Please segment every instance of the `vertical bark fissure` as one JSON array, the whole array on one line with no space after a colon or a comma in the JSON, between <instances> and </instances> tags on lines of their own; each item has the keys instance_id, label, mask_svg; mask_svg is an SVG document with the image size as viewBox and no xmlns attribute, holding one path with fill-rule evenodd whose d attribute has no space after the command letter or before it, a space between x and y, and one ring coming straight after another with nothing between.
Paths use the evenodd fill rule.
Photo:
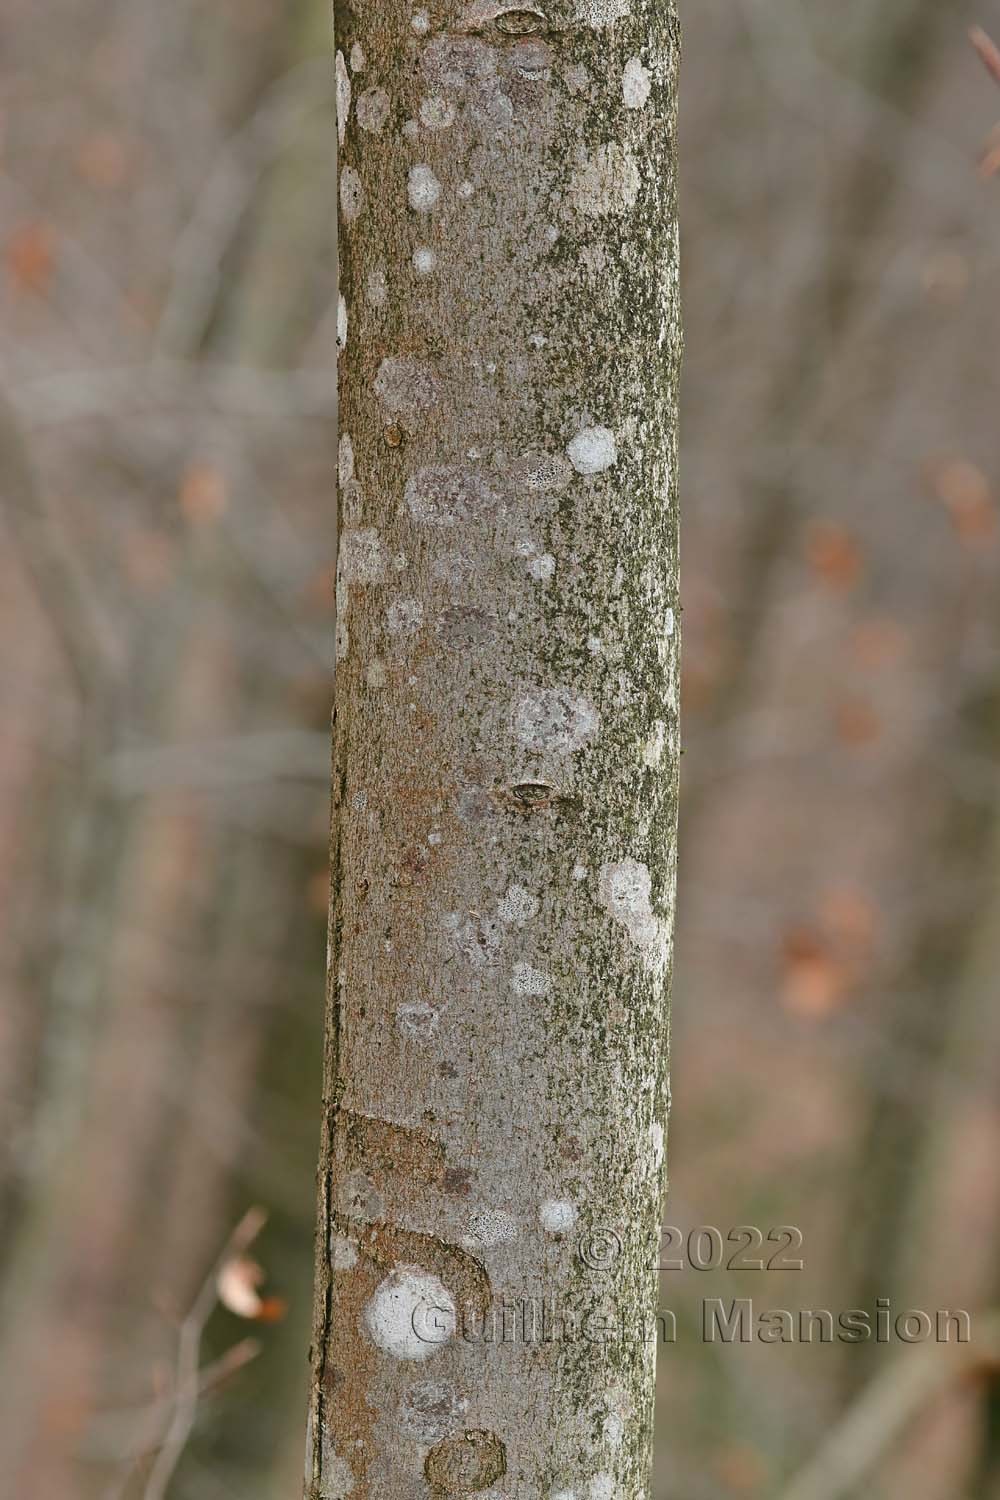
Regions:
<instances>
[{"instance_id":1,"label":"vertical bark fissure","mask_svg":"<svg viewBox=\"0 0 1000 1500\"><path fill-rule=\"evenodd\" d=\"M680 351L675 172L677 21L660 0L545 0L544 7L477 0L413 9L396 1L375 7L340 6L336 23L341 225L341 418L330 963L307 1494L324 1500L489 1494L606 1500L648 1493L655 1339L656 1261L667 1101L667 1005L674 899L678 755L676 401Z\"/></svg>"}]
</instances>

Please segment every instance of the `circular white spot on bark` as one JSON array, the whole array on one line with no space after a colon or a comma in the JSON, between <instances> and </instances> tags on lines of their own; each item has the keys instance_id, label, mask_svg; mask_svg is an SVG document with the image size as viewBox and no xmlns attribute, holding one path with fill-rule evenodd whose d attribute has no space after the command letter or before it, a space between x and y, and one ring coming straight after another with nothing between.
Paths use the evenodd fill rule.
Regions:
<instances>
[{"instance_id":1,"label":"circular white spot on bark","mask_svg":"<svg viewBox=\"0 0 1000 1500\"><path fill-rule=\"evenodd\" d=\"M424 275L432 273L436 266L437 260L436 253L429 247L419 246L413 251L412 262L415 271L419 274Z\"/></svg>"},{"instance_id":2,"label":"circular white spot on bark","mask_svg":"<svg viewBox=\"0 0 1000 1500\"><path fill-rule=\"evenodd\" d=\"M354 167L344 166L341 171L340 190L340 199L342 216L345 223L352 223L357 219L363 206L364 194L360 178Z\"/></svg>"},{"instance_id":3,"label":"circular white spot on bark","mask_svg":"<svg viewBox=\"0 0 1000 1500\"><path fill-rule=\"evenodd\" d=\"M449 128L456 119L455 105L444 97L437 95L429 95L421 101L419 109L420 122L428 129L435 132Z\"/></svg>"},{"instance_id":4,"label":"circular white spot on bark","mask_svg":"<svg viewBox=\"0 0 1000 1500\"><path fill-rule=\"evenodd\" d=\"M463 199L468 199L472 197L474 190L474 185L470 180L466 179L459 184L457 191L459 197Z\"/></svg>"},{"instance_id":5,"label":"circular white spot on bark","mask_svg":"<svg viewBox=\"0 0 1000 1500\"><path fill-rule=\"evenodd\" d=\"M583 427L567 445L566 452L575 470L583 476L601 472L617 462L617 446L614 433L604 426Z\"/></svg>"},{"instance_id":6,"label":"circular white spot on bark","mask_svg":"<svg viewBox=\"0 0 1000 1500\"><path fill-rule=\"evenodd\" d=\"M593 155L576 169L571 177L569 191L572 204L581 213L591 216L622 215L632 207L638 195L640 180L638 165L634 156L627 148L615 142L600 146Z\"/></svg>"},{"instance_id":7,"label":"circular white spot on bark","mask_svg":"<svg viewBox=\"0 0 1000 1500\"><path fill-rule=\"evenodd\" d=\"M439 1012L425 1001L412 1001L400 1005L396 1011L396 1019L398 1028L402 1034L422 1042L429 1041L436 1033L439 1023Z\"/></svg>"},{"instance_id":8,"label":"circular white spot on bark","mask_svg":"<svg viewBox=\"0 0 1000 1500\"><path fill-rule=\"evenodd\" d=\"M367 132L378 135L383 128L389 113L391 102L389 93L383 86L373 86L359 95L354 109L359 126Z\"/></svg>"},{"instance_id":9,"label":"circular white spot on bark","mask_svg":"<svg viewBox=\"0 0 1000 1500\"><path fill-rule=\"evenodd\" d=\"M563 754L572 753L582 748L599 730L599 717L596 709L587 699L567 688L533 690L521 698L514 711L514 730L519 743L528 750L553 752Z\"/></svg>"},{"instance_id":10,"label":"circular white spot on bark","mask_svg":"<svg viewBox=\"0 0 1000 1500\"><path fill-rule=\"evenodd\" d=\"M346 301L343 295L338 295L337 322L337 343L338 351L341 352L346 349L348 330L348 313Z\"/></svg>"},{"instance_id":11,"label":"circular white spot on bark","mask_svg":"<svg viewBox=\"0 0 1000 1500\"><path fill-rule=\"evenodd\" d=\"M511 989L518 994L539 997L544 996L549 990L551 981L547 975L524 962L514 963L511 980Z\"/></svg>"},{"instance_id":12,"label":"circular white spot on bark","mask_svg":"<svg viewBox=\"0 0 1000 1500\"><path fill-rule=\"evenodd\" d=\"M545 553L531 559L528 564L528 572L537 582L549 582L554 574L556 566L555 558L550 554Z\"/></svg>"},{"instance_id":13,"label":"circular white spot on bark","mask_svg":"<svg viewBox=\"0 0 1000 1500\"><path fill-rule=\"evenodd\" d=\"M358 1257L358 1251L356 1242L348 1237L336 1234L331 1237L331 1260L334 1269L344 1271L353 1269L357 1263Z\"/></svg>"},{"instance_id":14,"label":"circular white spot on bark","mask_svg":"<svg viewBox=\"0 0 1000 1500\"><path fill-rule=\"evenodd\" d=\"M573 867L572 874L572 879L578 883L584 880L588 873L587 868L584 864L578 863Z\"/></svg>"},{"instance_id":15,"label":"circular white spot on bark","mask_svg":"<svg viewBox=\"0 0 1000 1500\"><path fill-rule=\"evenodd\" d=\"M339 561L345 581L368 584L380 581L384 575L387 562L386 550L375 527L344 530L340 542Z\"/></svg>"},{"instance_id":16,"label":"circular white spot on bark","mask_svg":"<svg viewBox=\"0 0 1000 1500\"><path fill-rule=\"evenodd\" d=\"M335 60L336 94L336 109L339 144L343 147L350 109L352 88L343 53L338 49Z\"/></svg>"},{"instance_id":17,"label":"circular white spot on bark","mask_svg":"<svg viewBox=\"0 0 1000 1500\"><path fill-rule=\"evenodd\" d=\"M353 72L358 72L363 71L365 64L365 55L364 50L361 44L357 42L353 44L350 55L350 65Z\"/></svg>"},{"instance_id":18,"label":"circular white spot on bark","mask_svg":"<svg viewBox=\"0 0 1000 1500\"><path fill-rule=\"evenodd\" d=\"M660 925L651 907L651 877L647 866L633 859L628 859L619 863L605 863L601 869L599 883L600 900L616 921L625 927L633 941L639 948L648 949L657 944L660 934Z\"/></svg>"},{"instance_id":19,"label":"circular white spot on bark","mask_svg":"<svg viewBox=\"0 0 1000 1500\"><path fill-rule=\"evenodd\" d=\"M355 466L353 444L349 433L345 432L341 435L338 446L338 480L342 486L347 484L354 478Z\"/></svg>"},{"instance_id":20,"label":"circular white spot on bark","mask_svg":"<svg viewBox=\"0 0 1000 1500\"><path fill-rule=\"evenodd\" d=\"M469 1232L481 1245L488 1246L512 1242L518 1238L518 1226L515 1220L504 1211L492 1208L479 1208L471 1214L468 1223Z\"/></svg>"},{"instance_id":21,"label":"circular white spot on bark","mask_svg":"<svg viewBox=\"0 0 1000 1500\"><path fill-rule=\"evenodd\" d=\"M587 638L586 647L589 653L593 656L599 655L603 649L603 645L600 637L592 635Z\"/></svg>"},{"instance_id":22,"label":"circular white spot on bark","mask_svg":"<svg viewBox=\"0 0 1000 1500\"><path fill-rule=\"evenodd\" d=\"M641 110L647 102L651 91L651 75L638 56L633 56L627 62L622 75L622 87L623 97L626 108L633 110Z\"/></svg>"},{"instance_id":23,"label":"circular white spot on bark","mask_svg":"<svg viewBox=\"0 0 1000 1500\"><path fill-rule=\"evenodd\" d=\"M537 915L540 903L521 885L511 885L498 905L498 914L503 922L520 926Z\"/></svg>"},{"instance_id":24,"label":"circular white spot on bark","mask_svg":"<svg viewBox=\"0 0 1000 1500\"><path fill-rule=\"evenodd\" d=\"M430 166L423 164L417 164L409 169L407 189L410 205L415 211L424 213L432 211L439 201L441 193L441 184Z\"/></svg>"},{"instance_id":25,"label":"circular white spot on bark","mask_svg":"<svg viewBox=\"0 0 1000 1500\"><path fill-rule=\"evenodd\" d=\"M419 9L413 13L411 20L411 28L418 35L426 35L430 28L430 20L429 15L426 9Z\"/></svg>"},{"instance_id":26,"label":"circular white spot on bark","mask_svg":"<svg viewBox=\"0 0 1000 1500\"><path fill-rule=\"evenodd\" d=\"M391 634L410 634L416 632L421 626L424 615L423 603L419 599L399 597L391 601L387 610L387 627Z\"/></svg>"},{"instance_id":27,"label":"circular white spot on bark","mask_svg":"<svg viewBox=\"0 0 1000 1500\"><path fill-rule=\"evenodd\" d=\"M543 1228L548 1233L559 1234L568 1232L573 1226L577 1218L577 1208L567 1200L546 1199L539 1206L539 1218Z\"/></svg>"},{"instance_id":28,"label":"circular white spot on bark","mask_svg":"<svg viewBox=\"0 0 1000 1500\"><path fill-rule=\"evenodd\" d=\"M424 1360L436 1352L454 1335L456 1319L455 1305L450 1293L438 1277L416 1265L404 1265L396 1268L380 1283L364 1310L364 1322L372 1341L385 1352L400 1360Z\"/></svg>"},{"instance_id":29,"label":"circular white spot on bark","mask_svg":"<svg viewBox=\"0 0 1000 1500\"><path fill-rule=\"evenodd\" d=\"M438 401L438 383L431 364L411 356L389 356L382 360L374 381L374 389L385 412L394 416L416 417L433 408Z\"/></svg>"}]
</instances>

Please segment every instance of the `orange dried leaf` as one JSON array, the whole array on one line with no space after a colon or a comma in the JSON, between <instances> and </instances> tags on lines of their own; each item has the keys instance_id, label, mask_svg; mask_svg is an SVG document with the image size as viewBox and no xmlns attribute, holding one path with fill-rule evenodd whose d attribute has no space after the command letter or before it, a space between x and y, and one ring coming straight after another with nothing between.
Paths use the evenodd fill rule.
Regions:
<instances>
[{"instance_id":1,"label":"orange dried leaf","mask_svg":"<svg viewBox=\"0 0 1000 1500\"><path fill-rule=\"evenodd\" d=\"M806 537L806 559L813 572L829 587L839 590L848 590L858 581L862 567L862 555L858 543L846 529L839 524L821 521L810 525Z\"/></svg>"},{"instance_id":2,"label":"orange dried leaf","mask_svg":"<svg viewBox=\"0 0 1000 1500\"><path fill-rule=\"evenodd\" d=\"M828 1015L842 1003L846 992L846 972L823 942L811 931L800 929L787 933L784 943L784 967L781 997L783 1007L792 1014L811 1019L819 1019Z\"/></svg>"},{"instance_id":3,"label":"orange dried leaf","mask_svg":"<svg viewBox=\"0 0 1000 1500\"><path fill-rule=\"evenodd\" d=\"M179 496L179 504L183 515L192 525L204 525L216 522L226 510L228 496L224 477L215 466L207 463L196 463L189 467L182 480Z\"/></svg>"},{"instance_id":4,"label":"orange dried leaf","mask_svg":"<svg viewBox=\"0 0 1000 1500\"><path fill-rule=\"evenodd\" d=\"M14 231L7 242L6 251L6 267L9 280L16 291L43 295L47 292L53 272L55 259L52 233L47 225L37 220L23 225Z\"/></svg>"}]
</instances>

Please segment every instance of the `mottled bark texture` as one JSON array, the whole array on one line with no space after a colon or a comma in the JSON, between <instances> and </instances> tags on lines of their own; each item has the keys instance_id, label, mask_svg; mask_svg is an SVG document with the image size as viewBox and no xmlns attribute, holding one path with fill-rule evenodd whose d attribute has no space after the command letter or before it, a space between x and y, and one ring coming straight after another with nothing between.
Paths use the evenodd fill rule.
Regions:
<instances>
[{"instance_id":1,"label":"mottled bark texture","mask_svg":"<svg viewBox=\"0 0 1000 1500\"><path fill-rule=\"evenodd\" d=\"M667 1094L666 1013L674 891L678 751L676 401L680 349L675 192L676 16L663 0L546 0L540 8L448 0L413 11L399 0L358 1L337 11L342 293L340 489L332 910L313 1393L306 1485L309 1497L396 1500L476 1494L608 1500L647 1494L653 1397L655 1278Z\"/></svg>"}]
</instances>

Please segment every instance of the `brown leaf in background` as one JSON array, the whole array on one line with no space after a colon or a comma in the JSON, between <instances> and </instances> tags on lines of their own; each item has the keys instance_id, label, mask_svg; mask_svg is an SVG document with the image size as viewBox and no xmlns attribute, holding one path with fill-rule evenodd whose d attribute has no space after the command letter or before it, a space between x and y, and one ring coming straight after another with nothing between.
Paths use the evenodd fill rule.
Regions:
<instances>
[{"instance_id":1,"label":"brown leaf in background","mask_svg":"<svg viewBox=\"0 0 1000 1500\"><path fill-rule=\"evenodd\" d=\"M963 458L931 461L926 468L933 495L946 509L956 532L964 544L978 545L992 538L996 528L996 507L990 484L985 474L975 463Z\"/></svg>"},{"instance_id":2,"label":"brown leaf in background","mask_svg":"<svg viewBox=\"0 0 1000 1500\"><path fill-rule=\"evenodd\" d=\"M853 747L860 747L873 743L880 737L882 728L880 719L871 704L859 698L849 698L842 701L837 707L835 717L836 733L838 738L843 744Z\"/></svg>"},{"instance_id":3,"label":"brown leaf in background","mask_svg":"<svg viewBox=\"0 0 1000 1500\"><path fill-rule=\"evenodd\" d=\"M7 242L5 260L9 283L15 291L43 296L47 293L53 273L55 259L52 231L43 221L33 221L22 225L13 232Z\"/></svg>"},{"instance_id":4,"label":"brown leaf in background","mask_svg":"<svg viewBox=\"0 0 1000 1500\"><path fill-rule=\"evenodd\" d=\"M823 583L837 591L845 591L854 586L860 575L862 567L862 554L857 542L847 529L837 523L818 521L808 527L805 545L806 559L810 568Z\"/></svg>"},{"instance_id":5,"label":"brown leaf in background","mask_svg":"<svg viewBox=\"0 0 1000 1500\"><path fill-rule=\"evenodd\" d=\"M214 524L226 510L228 499L225 478L217 467L207 462L199 462L190 466L184 474L179 494L179 505L184 518L193 525Z\"/></svg>"},{"instance_id":6,"label":"brown leaf in background","mask_svg":"<svg viewBox=\"0 0 1000 1500\"><path fill-rule=\"evenodd\" d=\"M791 929L783 938L783 976L780 996L783 1007L792 1014L809 1019L822 1019L837 1009L845 997L847 986L847 973L822 938L812 928Z\"/></svg>"}]
</instances>

